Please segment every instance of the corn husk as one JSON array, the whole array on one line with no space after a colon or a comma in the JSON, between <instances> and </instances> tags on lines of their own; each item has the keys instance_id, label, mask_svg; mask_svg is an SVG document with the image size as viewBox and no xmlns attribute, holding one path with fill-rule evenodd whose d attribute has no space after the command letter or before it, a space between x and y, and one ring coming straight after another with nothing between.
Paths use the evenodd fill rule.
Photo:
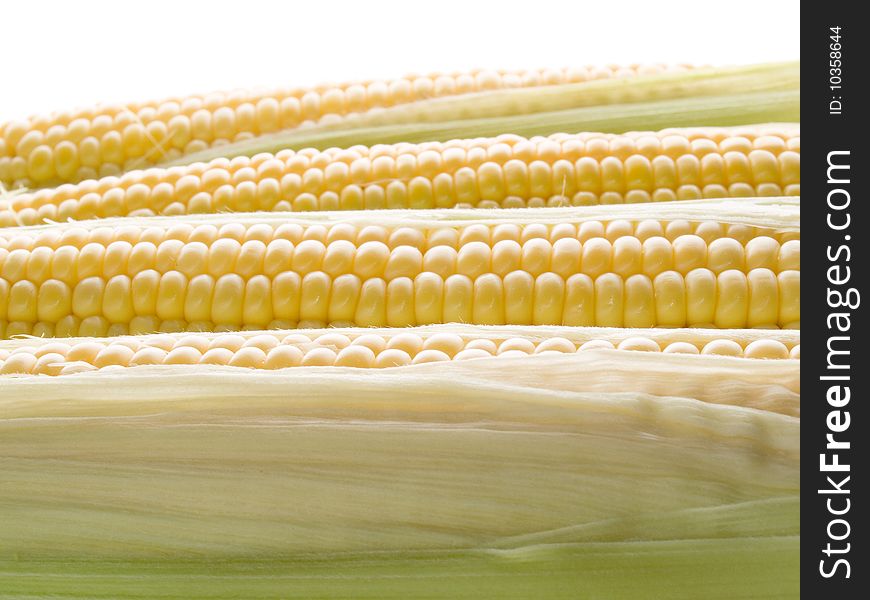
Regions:
<instances>
[{"instance_id":1,"label":"corn husk","mask_svg":"<svg viewBox=\"0 0 870 600\"><path fill-rule=\"evenodd\" d=\"M180 593L184 597L406 597L425 588L435 597L525 597L532 590L547 597L635 597L644 588L666 598L769 596L796 590L799 508L799 418L793 415L797 397L784 380L798 381L799 362L590 350L581 354L425 364L392 369L294 368L274 372L195 367L140 367L57 377L5 378L0 389L0 507L0 584L14 593L51 593L53 582L63 580L71 597L131 594L130 581L142 598ZM776 408L758 400L776 397Z\"/></svg>"}]
</instances>

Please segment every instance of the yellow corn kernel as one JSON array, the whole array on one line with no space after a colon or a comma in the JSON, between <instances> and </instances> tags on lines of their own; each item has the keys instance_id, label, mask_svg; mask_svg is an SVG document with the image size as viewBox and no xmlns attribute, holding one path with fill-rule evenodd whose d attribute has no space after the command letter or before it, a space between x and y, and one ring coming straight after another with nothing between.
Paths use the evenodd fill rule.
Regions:
<instances>
[{"instance_id":1,"label":"yellow corn kernel","mask_svg":"<svg viewBox=\"0 0 870 600\"><path fill-rule=\"evenodd\" d=\"M472 221L422 221L417 225L371 225L361 222L263 220L259 222L162 221L160 226L132 223L119 229L58 224L41 229L0 231L0 241L9 248L0 257L0 324L6 325L6 335L36 332L61 336L93 332L203 331L346 324L399 327L450 322L488 324L642 327L796 327L800 320L799 279L799 239L790 239L796 232L747 225L727 226L715 221L594 220L504 223L497 218Z\"/></svg>"},{"instance_id":2,"label":"yellow corn kernel","mask_svg":"<svg viewBox=\"0 0 870 600\"><path fill-rule=\"evenodd\" d=\"M527 336L519 327L508 330L479 330L465 327L462 334L408 329L387 329L368 333L357 330L307 330L291 335L281 331L247 334L178 334L112 338L103 343L90 341L73 341L68 344L29 340L29 345L13 347L11 351L0 348L0 375L65 375L96 369L124 368L146 365L216 365L247 369L282 369L303 366L327 366L361 368L387 368L442 361L566 354L600 351L636 351L688 355L714 355L753 359L800 359L800 348L797 336L766 337L762 335L742 335L735 337L716 337L710 330L700 335L672 334L646 329L615 330L565 329L565 336L553 335L541 338L533 333Z\"/></svg>"},{"instance_id":3,"label":"yellow corn kernel","mask_svg":"<svg viewBox=\"0 0 870 600\"><path fill-rule=\"evenodd\" d=\"M513 87L520 73L504 71L482 80L465 74L439 75L432 79L415 79L413 86L408 78L369 84L367 94L363 85L352 83L337 87L323 88L222 93L119 107L97 107L76 112L71 115L58 114L0 125L0 140L12 159L21 159L28 165L27 176L38 185L59 181L78 182L78 162L100 170L104 165L121 166L138 159L145 165L161 161L171 148L187 152L202 150L223 140L234 140L296 127L306 120L317 121L327 115L338 116L365 112L373 108L394 106L435 96L447 96ZM605 78L647 73L640 66L619 69L607 68L600 71ZM577 82L575 74L569 69L554 72L548 85ZM0 180L5 186L20 185L24 176L7 174ZM527 78L522 85L533 86L544 84ZM418 82L440 80L438 86ZM102 157L95 147L98 141L102 147ZM459 80L467 80L468 85L457 85Z\"/></svg>"},{"instance_id":4,"label":"yellow corn kernel","mask_svg":"<svg viewBox=\"0 0 870 600\"><path fill-rule=\"evenodd\" d=\"M121 180L103 179L98 184L109 187L97 195L86 182L67 186L44 198L35 193L20 193L10 207L0 210L0 215L23 224L36 224L52 213L75 219L143 214L187 214L214 210L229 211L279 210L310 211L389 208L425 208L463 206L523 207L626 203L727 196L729 186L740 186L738 195L760 196L799 193L799 153L789 150L781 168L773 151L748 148L725 151L719 146L708 147L697 142L717 139L739 131L730 129L700 129L631 133L622 135L591 133L524 139L481 138L442 143L404 144L382 147L354 147L358 158L349 167L341 153L314 150L286 151L277 154L214 160L207 164L129 172ZM799 131L785 127L774 136L768 127L739 129L746 139L773 138L787 144L799 137ZM654 148L658 155L623 154L622 147L636 148L636 139L670 140ZM477 161L477 153L505 154L506 161ZM585 153L571 150L570 141L587 149ZM36 161L43 151L41 145L30 154ZM666 173L673 162L674 177ZM598 152L595 142L605 146Z\"/></svg>"}]
</instances>

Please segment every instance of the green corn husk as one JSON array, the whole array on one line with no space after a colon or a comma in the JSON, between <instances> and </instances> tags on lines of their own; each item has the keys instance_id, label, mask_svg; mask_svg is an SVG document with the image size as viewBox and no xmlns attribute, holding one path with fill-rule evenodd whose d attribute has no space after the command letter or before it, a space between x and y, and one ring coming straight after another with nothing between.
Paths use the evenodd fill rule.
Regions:
<instances>
[{"instance_id":1,"label":"green corn husk","mask_svg":"<svg viewBox=\"0 0 870 600\"><path fill-rule=\"evenodd\" d=\"M314 147L319 149L384 143L438 141L513 133L524 136L545 135L560 132L597 131L615 133L673 127L743 125L760 123L798 121L800 113L800 78L798 62L735 67L694 69L686 72L546 86L539 88L516 88L419 101L386 109L352 115L192 153L159 166L181 165L207 161L220 157L246 156L288 148Z\"/></svg>"},{"instance_id":2,"label":"green corn husk","mask_svg":"<svg viewBox=\"0 0 870 600\"><path fill-rule=\"evenodd\" d=\"M799 596L799 537L771 535L766 537L597 543L534 547L513 552L471 551L405 552L400 555L356 553L272 561L253 558L224 561L167 559L156 561L0 561L0 586L9 591L4 598L134 598L167 599L243 598L257 600L340 598L367 600L391 598L515 599L545 598L581 600L655 597L668 600L758 598L787 600ZM797 498L786 507L768 512L770 516L784 514L799 519Z\"/></svg>"},{"instance_id":3,"label":"green corn husk","mask_svg":"<svg viewBox=\"0 0 870 600\"><path fill-rule=\"evenodd\" d=\"M305 367L269 372L205 366L140 367L62 377L5 377L0 392L0 588L8 597L217 598L481 598L638 598L789 598L796 593L799 542L799 421L793 407L779 412L747 407L756 399L782 394L782 383L759 375L774 368L794 379L800 362L590 350L585 353L428 364L379 370ZM638 379L640 369L657 375ZM684 376L678 388L667 383Z\"/></svg>"}]
</instances>

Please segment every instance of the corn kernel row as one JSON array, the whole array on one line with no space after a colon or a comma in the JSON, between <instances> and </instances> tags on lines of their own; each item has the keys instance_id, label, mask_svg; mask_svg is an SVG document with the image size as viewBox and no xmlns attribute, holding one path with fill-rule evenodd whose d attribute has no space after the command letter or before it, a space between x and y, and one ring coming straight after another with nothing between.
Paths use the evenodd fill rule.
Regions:
<instances>
[{"instance_id":1,"label":"corn kernel row","mask_svg":"<svg viewBox=\"0 0 870 600\"><path fill-rule=\"evenodd\" d=\"M695 268L685 275L667 270L653 278L639 273L625 278L611 271L594 277L580 272L565 278L551 271L536 276L519 269L502 276L490 272L478 275L454 274L444 277L432 271L390 279L347 273L334 277L320 270L301 275L288 270L271 277L260 273L246 280L235 272L217 277L203 273L190 279L177 270L161 274L154 270L112 277L88 276L72 286L58 279L48 279L39 286L26 280L9 285L0 278L0 301L6 317L5 335L94 335L212 329L315 327L333 324L400 327L434 323L517 324L630 327L798 327L800 318L800 271L790 270L776 274L765 267L743 272L732 268L717 274L706 268Z\"/></svg>"},{"instance_id":2,"label":"corn kernel row","mask_svg":"<svg viewBox=\"0 0 870 600\"><path fill-rule=\"evenodd\" d=\"M586 237L582 243L575 237L561 237L552 242L544 237L530 237L522 242L512 239L502 239L494 243L485 239L464 239L456 245L434 244L423 251L416 245L401 243L388 244L377 240L356 243L341 238L325 244L313 238L296 243L280 238L265 242L255 239L240 242L230 237L221 237L208 244L199 241L187 242L171 239L155 244L150 241L112 241L107 245L91 242L79 247L73 245L37 246L32 249L0 250L0 277L7 282L30 281L36 285L53 278L69 284L91 276L110 277L123 274L131 276L153 269L161 273L177 270L189 278L206 273L215 277L234 273L246 278L263 273L271 276L290 270L302 275L321 270L333 277L351 273L364 278L383 277L388 280L432 272L444 277L458 273L474 277L489 273L501 275L520 269L536 276L548 271L567 277L579 272L595 277L610 271L624 277L642 273L652 277L671 269L684 274L696 268L708 268L717 274L729 269L746 270L765 268L778 272L800 269L800 239L781 243L773 237L758 235L744 244L732 237L720 237L708 242L697 234L683 234L672 241L660 236L639 238L628 232L612 241L605 237Z\"/></svg>"},{"instance_id":3,"label":"corn kernel row","mask_svg":"<svg viewBox=\"0 0 870 600\"><path fill-rule=\"evenodd\" d=\"M16 195L0 207L0 225L33 224L44 221L123 216L177 215L206 212L348 210L391 208L443 208L457 206L505 207L613 204L733 197L800 195L800 137L796 129L762 127L736 129L669 130L617 135L594 134L560 135L527 139L515 136L438 143L382 145L321 152L314 150L222 159L187 166L131 172L124 175Z\"/></svg>"},{"instance_id":4,"label":"corn kernel row","mask_svg":"<svg viewBox=\"0 0 870 600\"><path fill-rule=\"evenodd\" d=\"M79 181L108 175L201 151L211 147L377 108L394 106L425 99L514 87L528 87L675 71L684 67L635 66L515 72L481 71L400 78L392 81L375 81L306 89L298 88L268 91L241 91L177 98L140 104L100 106L91 109L34 117L0 126L0 184L27 187L62 181Z\"/></svg>"},{"instance_id":5,"label":"corn kernel row","mask_svg":"<svg viewBox=\"0 0 870 600\"><path fill-rule=\"evenodd\" d=\"M662 237L671 242L682 236L693 235L699 237L708 245L721 238L733 239L745 246L757 237L771 237L780 245L800 239L800 232L709 220L663 220L649 219L633 220L614 218L610 220L589 219L578 223L474 223L452 226L446 223L416 227L350 223L304 223L264 221L258 223L224 222L219 224L186 222L148 226L127 221L115 227L99 226L89 228L73 225L32 230L14 229L0 230L0 265L9 261L8 254L18 250L46 252L40 248L58 249L67 245L80 249L89 244L97 244L107 248L114 243L121 244L116 251L129 244L149 243L159 247L168 242L164 251L177 247L176 241L184 244L199 243L209 246L220 240L233 240L241 244L257 241L267 245L282 240L297 245L304 241L316 241L328 246L338 241L346 241L358 246L368 242L380 242L392 250L400 246L410 246L424 252L435 247L446 246L456 249L471 242L482 242L491 246L506 240L524 244L533 239L542 239L554 244L563 239L575 239L582 243L601 237L613 243L623 236L632 236L643 242L654 237Z\"/></svg>"},{"instance_id":6,"label":"corn kernel row","mask_svg":"<svg viewBox=\"0 0 870 600\"><path fill-rule=\"evenodd\" d=\"M251 337L230 334L213 337L190 335L181 337L153 336L139 340L133 338L111 341L78 341L70 343L55 341L35 346L21 346L12 350L0 349L0 374L64 375L95 370L150 365L216 365L260 369L279 369L302 366L328 366L370 368L384 368L453 360L573 353L591 350L617 350L730 356L753 359L800 359L800 344L788 345L776 339L758 339L742 344L731 338L714 339L705 343L682 341L664 343L642 336L629 337L615 342L604 338L580 342L556 336L540 341L521 337L468 339L456 334L441 333L425 337L411 333L400 333L395 335L326 333L310 334L262 333Z\"/></svg>"},{"instance_id":7,"label":"corn kernel row","mask_svg":"<svg viewBox=\"0 0 870 600\"><path fill-rule=\"evenodd\" d=\"M295 218L277 215L241 215L231 220L215 216L189 220L133 219L0 230L5 247L0 252L0 315L5 315L6 334L69 335L135 332L292 327L304 324L408 325L440 322L606 324L739 327L795 327L799 320L799 282L800 252L797 205L792 201L749 200L663 203L652 207L610 207L604 212L614 220L598 220L599 208L522 211L440 212L327 213ZM731 309L717 299L737 293ZM680 219L659 221L642 218L649 214Z\"/></svg>"}]
</instances>

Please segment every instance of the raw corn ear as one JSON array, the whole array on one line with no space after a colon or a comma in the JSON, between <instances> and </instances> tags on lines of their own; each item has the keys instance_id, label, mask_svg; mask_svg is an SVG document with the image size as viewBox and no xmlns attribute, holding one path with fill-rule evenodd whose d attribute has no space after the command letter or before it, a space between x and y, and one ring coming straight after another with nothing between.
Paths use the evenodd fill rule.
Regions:
<instances>
[{"instance_id":1,"label":"raw corn ear","mask_svg":"<svg viewBox=\"0 0 870 600\"><path fill-rule=\"evenodd\" d=\"M444 141L457 138L492 137L507 132L525 136L547 135L559 132L602 131L614 133L674 127L745 125L755 123L800 121L799 66L796 62L746 67L694 69L690 71L529 89L509 89L465 96L427 100L387 109L352 115L345 118L259 137L187 155L165 164L186 164L221 157L247 156L289 148L323 148L403 142Z\"/></svg>"},{"instance_id":2,"label":"raw corn ear","mask_svg":"<svg viewBox=\"0 0 870 600\"><path fill-rule=\"evenodd\" d=\"M338 326L407 326L441 323L639 327L798 328L800 319L800 269L799 204L785 199L747 201L703 201L541 210L373 211L298 215L271 214L111 220L0 230L0 308L5 314L5 336L97 336L162 332Z\"/></svg>"},{"instance_id":3,"label":"raw corn ear","mask_svg":"<svg viewBox=\"0 0 870 600\"><path fill-rule=\"evenodd\" d=\"M514 135L418 144L401 144L281 152L232 159L222 158L183 167L148 170L11 196L0 208L0 226L31 225L46 221L131 216L174 215L215 212L349 210L393 208L449 208L458 206L502 208L638 203L708 198L800 195L800 129L795 123L724 128L673 129L620 135L593 133L526 138Z\"/></svg>"},{"instance_id":4,"label":"raw corn ear","mask_svg":"<svg viewBox=\"0 0 870 600\"><path fill-rule=\"evenodd\" d=\"M380 118L353 118L347 122L300 129L230 144L218 150L207 150L157 164L164 167L206 162L221 157L254 156L261 153L275 153L287 148L307 148L326 149L360 144L369 145L403 143L422 143L433 140L442 141L474 137L497 137L506 131L526 137L555 134L561 132L596 131L614 133L671 128L708 127L712 122L718 126L733 126L782 122L787 123L798 122L800 117L800 92L795 90L680 98L669 100L652 100L628 104L613 104L501 117L484 117L464 120L379 124Z\"/></svg>"},{"instance_id":5,"label":"raw corn ear","mask_svg":"<svg viewBox=\"0 0 870 600\"><path fill-rule=\"evenodd\" d=\"M359 106L345 113L337 92L322 104L316 91L310 94L303 113L302 99L289 98L302 90L282 92L280 105L266 93L268 127L259 132L257 107L242 97L225 100L221 95L200 98L170 100L164 104L109 108L110 115L99 114L101 109L76 115L60 115L55 125L52 117L5 125L0 148L0 182L9 187L37 187L113 175L155 164L180 164L292 148L344 146L402 141L411 142L496 135L508 131L530 136L565 131L623 131L680 126L730 125L799 120L799 70L793 63L741 67L666 70L656 73L637 72L636 76L574 81L526 88L520 86L412 100L386 108ZM292 105L289 116L284 111L286 102Z\"/></svg>"},{"instance_id":6,"label":"raw corn ear","mask_svg":"<svg viewBox=\"0 0 870 600\"><path fill-rule=\"evenodd\" d=\"M289 88L270 90L241 90L123 105L105 105L77 111L61 112L0 125L0 183L10 186L41 186L53 183L72 182L110 175L237 142L257 136L335 120L350 115L429 99L489 92L493 90L581 83L613 78L625 79L639 76L687 71L688 66L633 65L624 67L589 67L520 71L477 70L464 73L437 73L389 80L326 84L310 88Z\"/></svg>"},{"instance_id":7,"label":"raw corn ear","mask_svg":"<svg viewBox=\"0 0 870 600\"><path fill-rule=\"evenodd\" d=\"M800 335L799 331L593 328L531 326L476 326L451 324L412 328L360 328L223 333L185 333L99 338L44 339L34 338L0 341L0 374L7 380L28 376L131 375L139 376L188 375L198 378L204 375L250 371L278 374L286 369L327 369L353 376L386 370L415 377L428 377L447 372L452 376L472 376L495 383L507 379L517 385L535 387L543 376L552 389L575 392L593 392L621 387L622 391L654 392L690 396L702 401L767 410L793 416L800 415L799 392ZM727 373L731 384L726 388L708 385L715 372ZM570 376L582 370L584 378ZM741 364L745 358L756 364Z\"/></svg>"},{"instance_id":8,"label":"raw corn ear","mask_svg":"<svg viewBox=\"0 0 870 600\"><path fill-rule=\"evenodd\" d=\"M104 338L26 338L0 342L0 375L66 375L115 367L205 365L272 370L296 367L344 367L380 369L447 361L464 361L496 357L504 359L533 355L552 356L597 350L633 351L672 354L723 356L752 359L800 359L800 334L792 330L773 331L765 330L636 329L514 326L475 326L453 324L414 328L343 328L227 333L184 333Z\"/></svg>"},{"instance_id":9,"label":"raw corn ear","mask_svg":"<svg viewBox=\"0 0 870 600\"><path fill-rule=\"evenodd\" d=\"M686 591L681 597L736 598L751 593L797 590L800 422L792 415L798 399L779 384L784 379L798 382L799 361L746 360L732 357L593 350L573 354L490 359L487 370L473 366L487 360L438 362L397 369L300 368L271 371L222 367L120 367L66 377L4 377L0 407L0 454L11 459L0 472L0 500L7 518L0 520L1 578L5 590L47 589L42 573L76 572L77 577L64 581L65 593L123 595L119 577L135 577L137 593L155 597L171 572L183 590L197 576L189 597L226 597L243 586L276 596L334 594L337 586L354 597L352 583L381 598L407 598L432 575L441 597L508 597L545 592L556 599L588 583L636 597L651 584ZM740 578L716 576L722 564L741 564L751 558ZM771 398L771 411L748 407ZM95 577L108 560L113 572ZM686 569L673 570L678 556ZM640 565L658 565L648 574ZM592 563L602 568L589 576Z\"/></svg>"}]
</instances>

